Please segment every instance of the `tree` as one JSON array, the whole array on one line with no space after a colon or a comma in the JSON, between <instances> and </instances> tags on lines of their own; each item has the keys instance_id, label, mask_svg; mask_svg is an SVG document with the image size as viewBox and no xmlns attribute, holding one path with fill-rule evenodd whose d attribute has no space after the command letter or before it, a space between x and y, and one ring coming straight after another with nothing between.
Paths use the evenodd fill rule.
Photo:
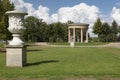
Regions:
<instances>
[{"instance_id":1,"label":"tree","mask_svg":"<svg viewBox=\"0 0 120 80\"><path fill-rule=\"evenodd\" d=\"M68 20L67 24L71 24L75 22L72 22L74 21Z\"/></svg>"},{"instance_id":2,"label":"tree","mask_svg":"<svg viewBox=\"0 0 120 80\"><path fill-rule=\"evenodd\" d=\"M0 21L2 21L2 16L4 13L3 14L4 9L3 11L3 5L1 0L0 1Z\"/></svg>"},{"instance_id":3,"label":"tree","mask_svg":"<svg viewBox=\"0 0 120 80\"><path fill-rule=\"evenodd\" d=\"M6 11L14 10L14 5L9 2L11 1L7 0L0 0L0 38L6 41L9 39L11 39L11 34L8 30L7 27L8 29L8 16L6 15L5 14Z\"/></svg>"},{"instance_id":4,"label":"tree","mask_svg":"<svg viewBox=\"0 0 120 80\"><path fill-rule=\"evenodd\" d=\"M96 22L94 24L93 29L93 33L97 34L99 38L99 35L102 34L102 30L101 32L102 27L102 23L99 17Z\"/></svg>"},{"instance_id":5,"label":"tree","mask_svg":"<svg viewBox=\"0 0 120 80\"><path fill-rule=\"evenodd\" d=\"M101 42L105 42L110 41L106 39L110 39L109 38L108 34L109 35L111 31L109 24L105 22L105 23L102 24L101 29L101 34L99 34L99 37L98 37Z\"/></svg>"},{"instance_id":6,"label":"tree","mask_svg":"<svg viewBox=\"0 0 120 80\"><path fill-rule=\"evenodd\" d=\"M114 20L112 23L111 29L112 31L111 32L117 35L118 33L118 25L116 21Z\"/></svg>"},{"instance_id":7,"label":"tree","mask_svg":"<svg viewBox=\"0 0 120 80\"><path fill-rule=\"evenodd\" d=\"M100 32L101 30L101 32L100 36L102 34L107 35L111 32L110 25L109 24L105 22L105 23L102 24L101 28Z\"/></svg>"},{"instance_id":8,"label":"tree","mask_svg":"<svg viewBox=\"0 0 120 80\"><path fill-rule=\"evenodd\" d=\"M111 33L107 35L106 38L106 42L112 42L116 41L116 35L112 33Z\"/></svg>"},{"instance_id":9,"label":"tree","mask_svg":"<svg viewBox=\"0 0 120 80\"><path fill-rule=\"evenodd\" d=\"M111 26L111 32L113 35L114 41L118 40L117 39L117 35L119 31L119 27L116 21L114 19Z\"/></svg>"},{"instance_id":10,"label":"tree","mask_svg":"<svg viewBox=\"0 0 120 80\"><path fill-rule=\"evenodd\" d=\"M93 28L93 32L96 34L98 34L99 41L104 42L108 42L115 41L116 40L116 36L118 32L118 25L114 20L111 27L108 23L104 22L106 23L102 23L99 17L96 22L94 24Z\"/></svg>"},{"instance_id":11,"label":"tree","mask_svg":"<svg viewBox=\"0 0 120 80\"><path fill-rule=\"evenodd\" d=\"M49 32L49 41L52 42L60 42L67 41L67 24L58 22L57 23L53 23L49 25L48 34Z\"/></svg>"},{"instance_id":12,"label":"tree","mask_svg":"<svg viewBox=\"0 0 120 80\"><path fill-rule=\"evenodd\" d=\"M26 18L25 21L24 25L26 28L25 32L24 30L22 34L24 40L26 41L35 42L39 42L48 41L47 37L48 39L47 31L47 27L48 27L46 23L42 21L44 20L40 19L39 19L35 17L31 16L30 16Z\"/></svg>"},{"instance_id":13,"label":"tree","mask_svg":"<svg viewBox=\"0 0 120 80\"><path fill-rule=\"evenodd\" d=\"M48 26L46 22L44 22L41 20L40 19L38 26L39 24L39 36L38 41L41 42L48 42L49 40L49 39Z\"/></svg>"},{"instance_id":14,"label":"tree","mask_svg":"<svg viewBox=\"0 0 120 80\"><path fill-rule=\"evenodd\" d=\"M39 19L36 18L32 16L27 17L24 21L25 21L24 24L24 25L26 29L23 33L22 36L23 34L23 39L26 41L36 42L38 40L39 34L39 27L38 22L39 24Z\"/></svg>"},{"instance_id":15,"label":"tree","mask_svg":"<svg viewBox=\"0 0 120 80\"><path fill-rule=\"evenodd\" d=\"M106 42L106 35L102 34L100 36L99 34L99 38L98 36L100 42Z\"/></svg>"}]
</instances>

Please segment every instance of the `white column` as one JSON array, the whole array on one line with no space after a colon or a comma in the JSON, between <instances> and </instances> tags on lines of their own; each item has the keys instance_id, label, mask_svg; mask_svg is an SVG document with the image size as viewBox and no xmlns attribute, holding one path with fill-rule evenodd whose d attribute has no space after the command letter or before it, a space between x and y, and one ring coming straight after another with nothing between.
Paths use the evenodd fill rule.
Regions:
<instances>
[{"instance_id":1,"label":"white column","mask_svg":"<svg viewBox=\"0 0 120 80\"><path fill-rule=\"evenodd\" d=\"M84 42L88 43L88 31L86 31L86 41Z\"/></svg>"},{"instance_id":2,"label":"white column","mask_svg":"<svg viewBox=\"0 0 120 80\"><path fill-rule=\"evenodd\" d=\"M83 28L81 28L81 43L83 43Z\"/></svg>"},{"instance_id":3,"label":"white column","mask_svg":"<svg viewBox=\"0 0 120 80\"><path fill-rule=\"evenodd\" d=\"M70 28L68 28L68 41L70 44L71 40L71 35Z\"/></svg>"},{"instance_id":4,"label":"white column","mask_svg":"<svg viewBox=\"0 0 120 80\"><path fill-rule=\"evenodd\" d=\"M76 36L75 33L75 28L73 28L73 41L76 42L75 39L76 41L75 36Z\"/></svg>"}]
</instances>

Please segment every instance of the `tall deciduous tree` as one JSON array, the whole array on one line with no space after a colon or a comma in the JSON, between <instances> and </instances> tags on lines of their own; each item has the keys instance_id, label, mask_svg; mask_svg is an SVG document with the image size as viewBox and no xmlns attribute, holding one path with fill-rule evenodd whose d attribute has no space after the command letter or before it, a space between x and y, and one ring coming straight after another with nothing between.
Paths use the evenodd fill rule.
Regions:
<instances>
[{"instance_id":1,"label":"tall deciduous tree","mask_svg":"<svg viewBox=\"0 0 120 80\"><path fill-rule=\"evenodd\" d=\"M42 20L40 20L38 26L39 24L39 36L38 41L41 42L48 42L49 41L48 38L49 38L48 27L47 23Z\"/></svg>"},{"instance_id":2,"label":"tall deciduous tree","mask_svg":"<svg viewBox=\"0 0 120 80\"><path fill-rule=\"evenodd\" d=\"M26 28L26 29L23 33L23 39L25 39L25 41L29 41L33 42L37 41L37 40L39 36L39 27L38 22L39 24L39 19L38 19L34 17L30 16L31 17L27 17L24 21L25 21L24 25Z\"/></svg>"},{"instance_id":3,"label":"tall deciduous tree","mask_svg":"<svg viewBox=\"0 0 120 80\"><path fill-rule=\"evenodd\" d=\"M43 41L50 42L48 41L52 42L67 41L67 24L58 22L56 23L48 24L41 19L36 18L32 16L30 16L26 18L24 22L25 22L24 25L26 28L27 29L23 32L22 36L23 34L23 39L26 41L37 42L35 41L40 42L45 42Z\"/></svg>"},{"instance_id":4,"label":"tall deciduous tree","mask_svg":"<svg viewBox=\"0 0 120 80\"><path fill-rule=\"evenodd\" d=\"M11 35L7 28L8 28L8 16L6 15L5 14L6 11L14 10L14 5L9 2L11 1L7 0L0 0L0 39L2 39L8 41L6 40L11 39Z\"/></svg>"},{"instance_id":5,"label":"tall deciduous tree","mask_svg":"<svg viewBox=\"0 0 120 80\"><path fill-rule=\"evenodd\" d=\"M48 41L47 37L48 39L47 30L48 25L44 22L43 23L42 19L39 19L35 17L31 16L30 16L26 18L25 21L24 25L26 28L25 32L24 30L23 32L22 36L23 34L23 39L26 41L34 42L38 42L39 40L39 42Z\"/></svg>"},{"instance_id":6,"label":"tall deciduous tree","mask_svg":"<svg viewBox=\"0 0 120 80\"><path fill-rule=\"evenodd\" d=\"M52 42L66 41L67 41L67 24L62 23L58 22L57 23L53 23L49 25L49 30L48 28L49 34L49 41Z\"/></svg>"}]
</instances>

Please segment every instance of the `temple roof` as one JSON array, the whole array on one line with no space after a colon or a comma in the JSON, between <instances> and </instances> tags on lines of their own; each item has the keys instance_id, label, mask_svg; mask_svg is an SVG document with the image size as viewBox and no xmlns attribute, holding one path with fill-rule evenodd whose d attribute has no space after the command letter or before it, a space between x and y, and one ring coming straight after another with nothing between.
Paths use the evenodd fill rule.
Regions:
<instances>
[{"instance_id":1,"label":"temple roof","mask_svg":"<svg viewBox=\"0 0 120 80\"><path fill-rule=\"evenodd\" d=\"M68 24L68 26L89 26L89 24L83 23L71 23L73 24Z\"/></svg>"}]
</instances>

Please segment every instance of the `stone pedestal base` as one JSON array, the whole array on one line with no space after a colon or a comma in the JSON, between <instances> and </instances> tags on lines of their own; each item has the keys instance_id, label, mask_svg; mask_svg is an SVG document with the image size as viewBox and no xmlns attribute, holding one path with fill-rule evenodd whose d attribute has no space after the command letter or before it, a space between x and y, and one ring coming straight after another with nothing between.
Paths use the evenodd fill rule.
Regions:
<instances>
[{"instance_id":1,"label":"stone pedestal base","mask_svg":"<svg viewBox=\"0 0 120 80\"><path fill-rule=\"evenodd\" d=\"M74 42L70 42L70 47L73 47L74 49Z\"/></svg>"},{"instance_id":2,"label":"stone pedestal base","mask_svg":"<svg viewBox=\"0 0 120 80\"><path fill-rule=\"evenodd\" d=\"M85 43L88 43L88 40L85 40Z\"/></svg>"},{"instance_id":3,"label":"stone pedestal base","mask_svg":"<svg viewBox=\"0 0 120 80\"><path fill-rule=\"evenodd\" d=\"M6 48L6 53L7 51L6 56L6 66L11 67L22 67L26 65L26 46L24 45L17 45L15 46L11 45L7 45Z\"/></svg>"}]
</instances>

